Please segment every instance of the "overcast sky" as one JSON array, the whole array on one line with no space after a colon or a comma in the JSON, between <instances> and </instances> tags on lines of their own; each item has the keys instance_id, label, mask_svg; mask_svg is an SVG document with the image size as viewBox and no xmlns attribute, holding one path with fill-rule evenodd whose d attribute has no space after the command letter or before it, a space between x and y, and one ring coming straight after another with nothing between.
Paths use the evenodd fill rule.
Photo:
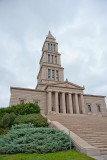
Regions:
<instances>
[{"instance_id":1,"label":"overcast sky","mask_svg":"<svg viewBox=\"0 0 107 160\"><path fill-rule=\"evenodd\" d=\"M39 62L42 52L41 53L42 46L47 35L49 30L56 38L56 40L59 44L59 51L61 54L61 61L64 68L64 79L68 78L69 81L85 87L85 91L84 93L88 94L103 95L107 96L107 0L0 0L0 107L6 107L9 105L10 95L10 86L19 87L31 88L35 88L38 80L36 80L39 69Z\"/></svg>"}]
</instances>

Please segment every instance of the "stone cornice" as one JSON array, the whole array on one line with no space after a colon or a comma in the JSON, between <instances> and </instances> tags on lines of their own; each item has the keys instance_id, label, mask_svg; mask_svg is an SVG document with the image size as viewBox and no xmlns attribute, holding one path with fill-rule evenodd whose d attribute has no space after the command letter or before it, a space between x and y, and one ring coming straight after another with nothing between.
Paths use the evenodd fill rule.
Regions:
<instances>
[{"instance_id":1,"label":"stone cornice","mask_svg":"<svg viewBox=\"0 0 107 160\"><path fill-rule=\"evenodd\" d=\"M46 54L52 53L53 54L57 55L61 55L59 52L55 52L50 50L48 51L49 50L44 50L43 53L46 52Z\"/></svg>"},{"instance_id":2,"label":"stone cornice","mask_svg":"<svg viewBox=\"0 0 107 160\"><path fill-rule=\"evenodd\" d=\"M24 90L28 91L41 92L46 92L46 91L34 89L26 88L14 87L10 87L11 91L13 89L18 90L22 90L26 91Z\"/></svg>"},{"instance_id":3,"label":"stone cornice","mask_svg":"<svg viewBox=\"0 0 107 160\"><path fill-rule=\"evenodd\" d=\"M61 67L61 65L50 63L46 63L44 64L40 67L45 66L52 67L62 69L63 69L65 68Z\"/></svg>"},{"instance_id":4,"label":"stone cornice","mask_svg":"<svg viewBox=\"0 0 107 160\"><path fill-rule=\"evenodd\" d=\"M55 42L48 41L47 38L44 43L47 42L54 44L58 44L55 40Z\"/></svg>"},{"instance_id":5,"label":"stone cornice","mask_svg":"<svg viewBox=\"0 0 107 160\"><path fill-rule=\"evenodd\" d=\"M90 97L90 96L93 97L98 97L105 98L107 96L96 95L84 94L83 95L83 96Z\"/></svg>"},{"instance_id":6,"label":"stone cornice","mask_svg":"<svg viewBox=\"0 0 107 160\"><path fill-rule=\"evenodd\" d=\"M45 89L45 90L49 87L53 88L51 87L56 88L64 88L68 89L81 90L85 90L81 88L78 88L69 87L57 86L53 86L47 85Z\"/></svg>"}]
</instances>

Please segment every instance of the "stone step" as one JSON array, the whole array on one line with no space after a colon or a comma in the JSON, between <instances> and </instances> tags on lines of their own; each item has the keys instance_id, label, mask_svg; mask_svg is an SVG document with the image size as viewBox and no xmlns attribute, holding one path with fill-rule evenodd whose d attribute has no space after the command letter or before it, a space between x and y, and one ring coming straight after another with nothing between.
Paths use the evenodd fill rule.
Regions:
<instances>
[{"instance_id":1,"label":"stone step","mask_svg":"<svg viewBox=\"0 0 107 160\"><path fill-rule=\"evenodd\" d=\"M97 142L91 142L93 143L89 143L94 146L98 146L102 145L106 146L107 144L104 144L100 142L96 143Z\"/></svg>"},{"instance_id":2,"label":"stone step","mask_svg":"<svg viewBox=\"0 0 107 160\"><path fill-rule=\"evenodd\" d=\"M94 133L99 135L103 135L103 134L107 133L104 129L102 132L101 132L94 129L89 130L79 129L72 128L68 126L70 130L74 131L83 132L90 133ZM67 126L67 125L66 124L66 126Z\"/></svg>"},{"instance_id":3,"label":"stone step","mask_svg":"<svg viewBox=\"0 0 107 160\"><path fill-rule=\"evenodd\" d=\"M89 140L91 141L84 139L86 141L90 144L95 144L96 143L97 144L102 143L103 145L107 145L107 142L101 141Z\"/></svg>"},{"instance_id":4,"label":"stone step","mask_svg":"<svg viewBox=\"0 0 107 160\"><path fill-rule=\"evenodd\" d=\"M101 155L107 155L107 151L100 151L101 153Z\"/></svg>"},{"instance_id":5,"label":"stone step","mask_svg":"<svg viewBox=\"0 0 107 160\"><path fill-rule=\"evenodd\" d=\"M102 144L97 144L93 146L97 146L99 148L106 148L107 150L107 143L106 145Z\"/></svg>"},{"instance_id":6,"label":"stone step","mask_svg":"<svg viewBox=\"0 0 107 160\"><path fill-rule=\"evenodd\" d=\"M92 138L97 139L97 138L100 139L107 139L107 135L99 135L101 136L95 135L91 135L87 134L89 135L85 134L80 134L76 132L73 132L79 135L80 137L92 139Z\"/></svg>"},{"instance_id":7,"label":"stone step","mask_svg":"<svg viewBox=\"0 0 107 160\"><path fill-rule=\"evenodd\" d=\"M100 148L100 151L107 151L107 148Z\"/></svg>"},{"instance_id":8,"label":"stone step","mask_svg":"<svg viewBox=\"0 0 107 160\"><path fill-rule=\"evenodd\" d=\"M101 152L102 155L107 155L107 117L102 117L87 115L71 115L71 117L68 113L67 115L52 115L47 117L51 120L57 121L66 127L79 136L90 144L94 146L99 148Z\"/></svg>"}]
</instances>

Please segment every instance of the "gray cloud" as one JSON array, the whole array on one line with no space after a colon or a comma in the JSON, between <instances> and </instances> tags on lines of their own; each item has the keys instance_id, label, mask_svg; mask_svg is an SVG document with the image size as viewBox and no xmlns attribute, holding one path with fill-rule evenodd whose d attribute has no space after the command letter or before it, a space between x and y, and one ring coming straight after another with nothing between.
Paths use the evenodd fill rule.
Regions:
<instances>
[{"instance_id":1,"label":"gray cloud","mask_svg":"<svg viewBox=\"0 0 107 160\"><path fill-rule=\"evenodd\" d=\"M67 76L69 80L80 85L85 85L86 88L85 93L94 94L99 94L107 96L107 75L106 77L107 69L107 23L106 19L107 15L107 1L103 0L102 1L98 0L65 0L45 0L47 1L41 0L20 0L16 1L16 0L5 1L1 0L0 3L0 107L7 106L9 105L10 93L10 86L27 87L35 88L37 82L36 78L39 70L39 62L41 55L41 51L43 43L47 34L48 30L51 30L56 39L59 44L59 51L62 55L61 59L62 61L62 66L64 67L65 79Z\"/></svg>"}]
</instances>

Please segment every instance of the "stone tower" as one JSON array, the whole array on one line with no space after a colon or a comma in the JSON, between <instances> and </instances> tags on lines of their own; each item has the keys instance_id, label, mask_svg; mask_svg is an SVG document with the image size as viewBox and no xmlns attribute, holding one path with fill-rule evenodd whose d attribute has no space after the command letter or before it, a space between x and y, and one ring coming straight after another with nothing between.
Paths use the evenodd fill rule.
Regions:
<instances>
[{"instance_id":1,"label":"stone tower","mask_svg":"<svg viewBox=\"0 0 107 160\"><path fill-rule=\"evenodd\" d=\"M46 84L53 83L62 82L64 81L64 77L63 72L64 68L62 67L61 66L61 55L58 51L58 43L57 43L55 38L53 36L50 31L49 32L44 42L42 49L42 55L40 61L40 69L38 74L37 79L38 80L36 89L44 90L44 86L45 88Z\"/></svg>"}]
</instances>

